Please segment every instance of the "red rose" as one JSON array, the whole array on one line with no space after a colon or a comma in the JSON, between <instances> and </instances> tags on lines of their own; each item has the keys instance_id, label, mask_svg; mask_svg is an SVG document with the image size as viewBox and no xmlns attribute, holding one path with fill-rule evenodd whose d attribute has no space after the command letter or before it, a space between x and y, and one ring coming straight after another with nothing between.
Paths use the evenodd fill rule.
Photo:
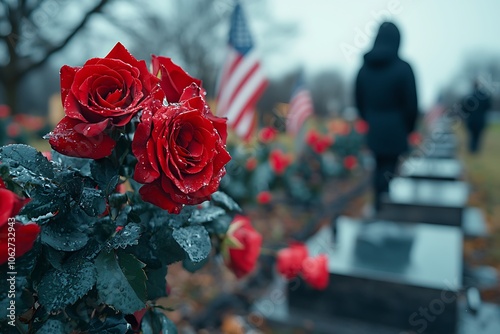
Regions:
<instances>
[{"instance_id":1,"label":"red rose","mask_svg":"<svg viewBox=\"0 0 500 334\"><path fill-rule=\"evenodd\" d=\"M256 158L254 157L250 157L246 162L245 166L247 170L251 171L255 169L257 166L258 162Z\"/></svg>"},{"instance_id":2,"label":"red rose","mask_svg":"<svg viewBox=\"0 0 500 334\"><path fill-rule=\"evenodd\" d=\"M19 136L21 132L21 128L18 123L14 122L11 122L7 127L6 132L9 138L15 138Z\"/></svg>"},{"instance_id":3,"label":"red rose","mask_svg":"<svg viewBox=\"0 0 500 334\"><path fill-rule=\"evenodd\" d=\"M263 143L269 143L273 141L276 137L278 132L275 128L269 127L263 127L259 132L258 136L259 140Z\"/></svg>"},{"instance_id":4,"label":"red rose","mask_svg":"<svg viewBox=\"0 0 500 334\"><path fill-rule=\"evenodd\" d=\"M320 139L321 135L319 132L314 129L313 129L309 131L306 136L306 143L311 146L315 143Z\"/></svg>"},{"instance_id":5,"label":"red rose","mask_svg":"<svg viewBox=\"0 0 500 334\"><path fill-rule=\"evenodd\" d=\"M161 79L160 84L162 89L168 102L173 103L179 102L181 96L185 88L194 83L201 88L201 80L192 77L188 74L180 67L172 62L170 58L152 55L152 60L153 74ZM204 96L203 89L202 91Z\"/></svg>"},{"instance_id":6,"label":"red rose","mask_svg":"<svg viewBox=\"0 0 500 334\"><path fill-rule=\"evenodd\" d=\"M201 203L209 199L211 194L217 190L221 179L225 173L225 164L230 161L230 156L225 147L227 132L226 119L213 116L208 106L200 93L200 88L194 84L184 90L180 99L180 103L165 105L157 105L151 110L145 110L136 131L132 144L132 151L139 161L135 168L134 179L138 182L144 184L139 191L143 199L173 213L179 213L184 204L192 205Z\"/></svg>"},{"instance_id":7,"label":"red rose","mask_svg":"<svg viewBox=\"0 0 500 334\"><path fill-rule=\"evenodd\" d=\"M308 255L308 251L306 247L303 243L293 243L287 248L281 249L277 254L277 269L279 273L287 279L291 279L297 276L301 272L302 268L302 262L306 259Z\"/></svg>"},{"instance_id":8,"label":"red rose","mask_svg":"<svg viewBox=\"0 0 500 334\"><path fill-rule=\"evenodd\" d=\"M261 191L261 192L257 194L256 199L259 204L268 204L270 203L272 199L272 195L271 192L267 191Z\"/></svg>"},{"instance_id":9,"label":"red rose","mask_svg":"<svg viewBox=\"0 0 500 334\"><path fill-rule=\"evenodd\" d=\"M260 249L262 244L262 237L253 227L248 217L237 215L231 223L224 242L223 251L225 258L226 265L232 270L236 277L240 278L250 273L254 268L260 253Z\"/></svg>"},{"instance_id":10,"label":"red rose","mask_svg":"<svg viewBox=\"0 0 500 334\"><path fill-rule=\"evenodd\" d=\"M25 114L18 114L13 117L14 121L27 130L32 131L37 131L43 128L44 127L46 122L44 117Z\"/></svg>"},{"instance_id":11,"label":"red rose","mask_svg":"<svg viewBox=\"0 0 500 334\"><path fill-rule=\"evenodd\" d=\"M32 248L35 241L37 237L40 232L40 228L37 224L31 223L25 225L17 222L14 224L15 234L15 258L19 258L26 253ZM9 233L9 224L4 224L0 229L0 265L6 263L10 257L8 245L9 243Z\"/></svg>"},{"instance_id":12,"label":"red rose","mask_svg":"<svg viewBox=\"0 0 500 334\"><path fill-rule=\"evenodd\" d=\"M325 289L328 285L329 281L328 262L326 255L322 254L313 258L313 257L306 258L302 263L302 276L306 282L314 288L320 290Z\"/></svg>"},{"instance_id":13,"label":"red rose","mask_svg":"<svg viewBox=\"0 0 500 334\"><path fill-rule=\"evenodd\" d=\"M324 153L333 143L333 138L327 135L323 135L315 130L311 130L307 135L306 140L306 142L311 148L315 153L320 154Z\"/></svg>"},{"instance_id":14,"label":"red rose","mask_svg":"<svg viewBox=\"0 0 500 334\"><path fill-rule=\"evenodd\" d=\"M291 163L291 159L288 155L284 154L281 150L276 149L270 152L269 160L272 170L278 175L282 175L290 164Z\"/></svg>"},{"instance_id":15,"label":"red rose","mask_svg":"<svg viewBox=\"0 0 500 334\"><path fill-rule=\"evenodd\" d=\"M10 190L4 188L3 180L2 182L0 179L0 226L3 226L3 224L7 223L8 219L9 218L13 217L18 214L21 209L30 199L23 199L18 196Z\"/></svg>"},{"instance_id":16,"label":"red rose","mask_svg":"<svg viewBox=\"0 0 500 334\"><path fill-rule=\"evenodd\" d=\"M70 67L66 65L61 68L60 76L62 101L66 116L58 123L50 137L49 142L53 149L63 154L76 157L99 159L110 155L116 143L110 136L110 130L114 127L122 127L129 123L134 116L147 105L152 98L163 100L163 94L159 85L159 80L149 72L145 62L135 59L122 44L118 43L105 58L94 58L89 60L81 67Z\"/></svg>"},{"instance_id":17,"label":"red rose","mask_svg":"<svg viewBox=\"0 0 500 334\"><path fill-rule=\"evenodd\" d=\"M2 119L7 118L10 114L10 110L9 106L5 105L0 105L0 119Z\"/></svg>"},{"instance_id":18,"label":"red rose","mask_svg":"<svg viewBox=\"0 0 500 334\"><path fill-rule=\"evenodd\" d=\"M2 179L0 177L0 189L3 188L5 188L5 185Z\"/></svg>"},{"instance_id":19,"label":"red rose","mask_svg":"<svg viewBox=\"0 0 500 334\"><path fill-rule=\"evenodd\" d=\"M24 225L16 221L12 227L9 222L9 218L13 218L29 200L22 199L8 189L0 188L0 265L7 262L9 257L13 256L17 258L28 252L32 247L40 231L40 227L36 224L28 224ZM12 234L13 234L12 228L13 226L15 237L14 243L15 247L15 252L11 254L11 248L8 246L11 241ZM1 181L0 187L4 187L3 181Z\"/></svg>"},{"instance_id":20,"label":"red rose","mask_svg":"<svg viewBox=\"0 0 500 334\"><path fill-rule=\"evenodd\" d=\"M344 167L348 170L350 170L354 169L357 165L357 159L355 156L349 155L344 158L343 163Z\"/></svg>"},{"instance_id":21,"label":"red rose","mask_svg":"<svg viewBox=\"0 0 500 334\"><path fill-rule=\"evenodd\" d=\"M416 132L412 132L408 137L408 140L411 146L416 146L420 145L422 141L422 137L420 133Z\"/></svg>"},{"instance_id":22,"label":"red rose","mask_svg":"<svg viewBox=\"0 0 500 334\"><path fill-rule=\"evenodd\" d=\"M367 122L361 119L359 119L355 121L354 126L355 131L359 133L360 134L365 134L368 132L369 128L369 126Z\"/></svg>"}]
</instances>

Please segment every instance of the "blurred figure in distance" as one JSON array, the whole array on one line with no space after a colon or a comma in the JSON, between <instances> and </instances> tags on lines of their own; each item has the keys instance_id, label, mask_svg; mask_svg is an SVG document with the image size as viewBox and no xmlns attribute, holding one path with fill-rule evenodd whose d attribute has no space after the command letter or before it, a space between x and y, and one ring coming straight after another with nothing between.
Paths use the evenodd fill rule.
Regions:
<instances>
[{"instance_id":1,"label":"blurred figure in distance","mask_svg":"<svg viewBox=\"0 0 500 334\"><path fill-rule=\"evenodd\" d=\"M364 62L358 73L355 85L355 103L361 117L368 123L367 144L374 156L376 165L373 177L374 203L374 208L377 213L380 209L382 194L388 192L390 178L394 175L400 155L408 151L408 135L414 131L418 113L417 95L414 74L410 65L399 57L400 33L396 25L391 22L385 22L380 25L372 50L364 55Z\"/></svg>"},{"instance_id":2,"label":"blurred figure in distance","mask_svg":"<svg viewBox=\"0 0 500 334\"><path fill-rule=\"evenodd\" d=\"M473 84L473 91L462 100L462 110L464 114L464 117L468 132L469 140L469 144L468 148L470 153L475 154L479 152L482 135L486 125L486 116L491 107L491 99L490 95L480 84L479 80L475 80Z\"/></svg>"}]
</instances>

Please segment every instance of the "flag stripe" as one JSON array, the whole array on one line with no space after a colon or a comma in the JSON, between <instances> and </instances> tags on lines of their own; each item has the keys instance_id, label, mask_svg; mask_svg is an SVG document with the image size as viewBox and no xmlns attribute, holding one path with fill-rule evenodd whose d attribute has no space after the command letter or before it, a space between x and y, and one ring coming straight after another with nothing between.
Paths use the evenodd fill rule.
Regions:
<instances>
[{"instance_id":1,"label":"flag stripe","mask_svg":"<svg viewBox=\"0 0 500 334\"><path fill-rule=\"evenodd\" d=\"M223 115L226 116L234 98L238 95L241 88L245 83L249 76L258 69L259 65L258 61L255 55L255 53L251 52L248 59L241 56L238 57L238 64L236 64L230 74L230 77L227 78L227 81L224 85L224 90L220 94L219 107Z\"/></svg>"},{"instance_id":2,"label":"flag stripe","mask_svg":"<svg viewBox=\"0 0 500 334\"><path fill-rule=\"evenodd\" d=\"M303 86L299 86L294 92L289 105L289 110L286 125L287 131L295 136L299 132L301 127L307 118L313 114L313 103L310 95L308 91Z\"/></svg>"},{"instance_id":3,"label":"flag stripe","mask_svg":"<svg viewBox=\"0 0 500 334\"><path fill-rule=\"evenodd\" d=\"M254 94L246 101L245 106L241 108L242 112L235 118L234 118L232 122L230 122L234 127L238 126L238 125L243 117L244 117L244 113L248 111L252 113L254 113L254 106L256 103L258 99L267 86L267 82L262 82L260 86L256 89Z\"/></svg>"},{"instance_id":4,"label":"flag stripe","mask_svg":"<svg viewBox=\"0 0 500 334\"><path fill-rule=\"evenodd\" d=\"M229 50L219 80L217 96L217 115L228 119L228 125L232 127L239 136L248 139L256 125L255 116L255 110L254 106L267 86L267 79L261 69L258 57L253 48L253 42L244 17L241 5L237 4L233 13L229 35Z\"/></svg>"},{"instance_id":5,"label":"flag stripe","mask_svg":"<svg viewBox=\"0 0 500 334\"><path fill-rule=\"evenodd\" d=\"M234 95L228 108L225 114L229 119L237 119L239 111L244 109L247 105L249 101L253 99L256 91L267 81L262 71L256 66L244 81L240 83L240 86L237 92L237 95Z\"/></svg>"}]
</instances>

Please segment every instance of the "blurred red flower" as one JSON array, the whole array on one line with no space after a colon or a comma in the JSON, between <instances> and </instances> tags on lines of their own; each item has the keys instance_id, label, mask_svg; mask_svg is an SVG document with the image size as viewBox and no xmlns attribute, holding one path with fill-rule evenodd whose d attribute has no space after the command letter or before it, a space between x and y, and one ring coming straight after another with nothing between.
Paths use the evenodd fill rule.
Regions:
<instances>
[{"instance_id":1,"label":"blurred red flower","mask_svg":"<svg viewBox=\"0 0 500 334\"><path fill-rule=\"evenodd\" d=\"M276 137L278 132L275 128L271 127L263 127L259 132L258 136L259 140L263 143L268 143L273 141Z\"/></svg>"},{"instance_id":2,"label":"blurred red flower","mask_svg":"<svg viewBox=\"0 0 500 334\"><path fill-rule=\"evenodd\" d=\"M262 191L257 194L256 199L259 204L268 204L270 203L272 199L272 195L271 192L267 191Z\"/></svg>"},{"instance_id":3,"label":"blurred red flower","mask_svg":"<svg viewBox=\"0 0 500 334\"><path fill-rule=\"evenodd\" d=\"M301 272L302 268L302 262L306 259L308 255L308 251L304 243L293 243L287 248L281 249L277 254L277 269L279 273L287 279L291 279L297 276Z\"/></svg>"},{"instance_id":4,"label":"blurred red flower","mask_svg":"<svg viewBox=\"0 0 500 334\"><path fill-rule=\"evenodd\" d=\"M240 215L236 215L230 225L223 243L222 252L223 252L226 265L232 270L236 277L240 278L252 272L255 266L259 256L262 243L262 237L253 227L248 217Z\"/></svg>"},{"instance_id":5,"label":"blurred red flower","mask_svg":"<svg viewBox=\"0 0 500 334\"><path fill-rule=\"evenodd\" d=\"M344 167L348 170L350 170L354 169L357 165L357 159L355 156L351 155L344 157L343 163Z\"/></svg>"},{"instance_id":6,"label":"blurred red flower","mask_svg":"<svg viewBox=\"0 0 500 334\"><path fill-rule=\"evenodd\" d=\"M302 276L306 282L314 288L319 290L323 290L328 286L329 280L328 263L328 259L326 255L322 254L315 257L310 257L305 259L302 263Z\"/></svg>"},{"instance_id":7,"label":"blurred red flower","mask_svg":"<svg viewBox=\"0 0 500 334\"><path fill-rule=\"evenodd\" d=\"M2 119L8 117L10 114L10 110L9 106L5 105L0 105L0 119Z\"/></svg>"},{"instance_id":8,"label":"blurred red flower","mask_svg":"<svg viewBox=\"0 0 500 334\"><path fill-rule=\"evenodd\" d=\"M409 142L411 146L417 146L421 144L422 142L422 137L420 133L418 132L412 132L408 137L408 142Z\"/></svg>"},{"instance_id":9,"label":"blurred red flower","mask_svg":"<svg viewBox=\"0 0 500 334\"><path fill-rule=\"evenodd\" d=\"M251 157L246 161L245 168L249 171L250 171L254 170L257 166L258 162L256 158L255 157Z\"/></svg>"},{"instance_id":10,"label":"blurred red flower","mask_svg":"<svg viewBox=\"0 0 500 334\"><path fill-rule=\"evenodd\" d=\"M367 122L361 119L359 119L355 121L354 126L355 131L360 134L366 134L368 131L369 130L369 126Z\"/></svg>"},{"instance_id":11,"label":"blurred red flower","mask_svg":"<svg viewBox=\"0 0 500 334\"><path fill-rule=\"evenodd\" d=\"M323 135L315 130L314 129L309 131L306 138L306 142L311 148L315 153L320 154L324 153L329 147L333 144L334 140L333 138L327 135Z\"/></svg>"},{"instance_id":12,"label":"blurred red flower","mask_svg":"<svg viewBox=\"0 0 500 334\"><path fill-rule=\"evenodd\" d=\"M280 150L278 149L274 149L276 150L271 151L269 158L269 162L273 171L278 175L282 175L286 170L289 165L291 164L291 160L290 156L284 153Z\"/></svg>"}]
</instances>

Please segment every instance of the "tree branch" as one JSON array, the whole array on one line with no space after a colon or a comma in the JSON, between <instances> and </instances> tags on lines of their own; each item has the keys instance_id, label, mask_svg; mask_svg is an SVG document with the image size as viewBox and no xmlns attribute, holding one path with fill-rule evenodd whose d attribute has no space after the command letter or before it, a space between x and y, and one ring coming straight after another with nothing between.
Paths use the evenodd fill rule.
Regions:
<instances>
[{"instance_id":1,"label":"tree branch","mask_svg":"<svg viewBox=\"0 0 500 334\"><path fill-rule=\"evenodd\" d=\"M93 14L99 13L108 2L110 0L100 0L97 5L88 12L86 14L78 25L74 27L70 34L58 45L53 47L46 52L45 56L41 59L35 62L20 70L18 74L20 78L25 75L34 69L46 63L51 56L65 47L73 38L87 23Z\"/></svg>"}]
</instances>

